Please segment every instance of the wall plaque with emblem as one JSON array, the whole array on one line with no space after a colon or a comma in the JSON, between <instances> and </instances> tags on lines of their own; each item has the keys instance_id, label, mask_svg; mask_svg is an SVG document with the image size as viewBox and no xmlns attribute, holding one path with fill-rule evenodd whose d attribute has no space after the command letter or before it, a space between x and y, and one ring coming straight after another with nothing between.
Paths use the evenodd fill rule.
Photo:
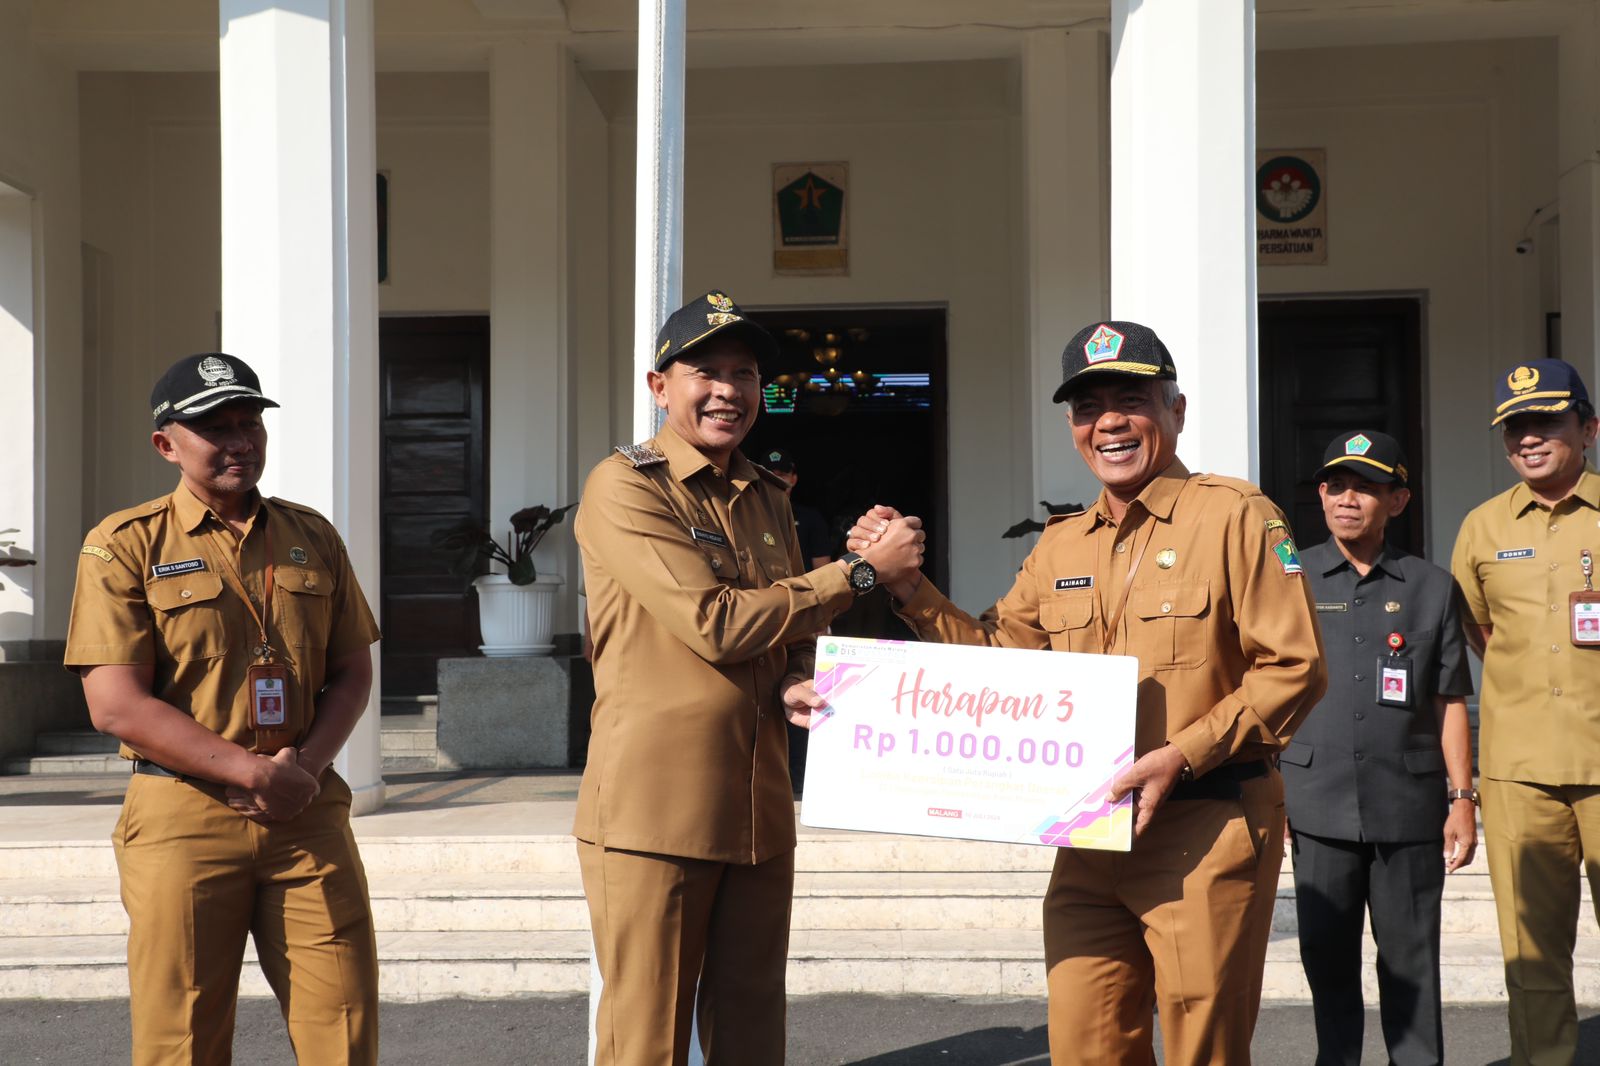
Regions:
<instances>
[{"instance_id":1,"label":"wall plaque with emblem","mask_svg":"<svg viewBox=\"0 0 1600 1066\"><path fill-rule=\"evenodd\" d=\"M825 163L774 164L773 169L773 273L780 275L847 275L849 271L848 224L848 163Z\"/></svg>"}]
</instances>

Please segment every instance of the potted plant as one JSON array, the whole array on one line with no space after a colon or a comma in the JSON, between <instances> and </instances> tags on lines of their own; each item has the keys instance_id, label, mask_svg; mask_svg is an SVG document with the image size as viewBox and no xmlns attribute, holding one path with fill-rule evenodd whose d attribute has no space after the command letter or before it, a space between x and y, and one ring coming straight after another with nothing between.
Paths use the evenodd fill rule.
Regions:
<instances>
[{"instance_id":1,"label":"potted plant","mask_svg":"<svg viewBox=\"0 0 1600 1066\"><path fill-rule=\"evenodd\" d=\"M434 549L453 555L449 570L458 576L471 579L479 600L480 631L484 641L479 650L488 657L547 655L553 650L552 634L554 598L562 579L553 575L541 577L536 572L533 553L546 534L565 517L574 504L552 509L543 505L525 508L511 515L511 532L503 546L485 529L469 521L435 533L432 539ZM481 573L484 564L498 562L506 568L506 573Z\"/></svg>"}]
</instances>

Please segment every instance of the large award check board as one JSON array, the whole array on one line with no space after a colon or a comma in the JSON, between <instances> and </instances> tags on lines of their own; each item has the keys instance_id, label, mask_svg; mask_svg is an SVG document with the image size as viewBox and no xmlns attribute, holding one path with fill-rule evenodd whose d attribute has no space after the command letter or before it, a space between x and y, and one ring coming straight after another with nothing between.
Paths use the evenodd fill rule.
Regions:
<instances>
[{"instance_id":1,"label":"large award check board","mask_svg":"<svg viewBox=\"0 0 1600 1066\"><path fill-rule=\"evenodd\" d=\"M1138 661L1131 657L969 647L825 636L818 639L815 684L830 706L812 718L801 820L807 826L1125 851L1131 847L1132 800L1108 803L1105 795L1115 776L1133 762Z\"/></svg>"}]
</instances>

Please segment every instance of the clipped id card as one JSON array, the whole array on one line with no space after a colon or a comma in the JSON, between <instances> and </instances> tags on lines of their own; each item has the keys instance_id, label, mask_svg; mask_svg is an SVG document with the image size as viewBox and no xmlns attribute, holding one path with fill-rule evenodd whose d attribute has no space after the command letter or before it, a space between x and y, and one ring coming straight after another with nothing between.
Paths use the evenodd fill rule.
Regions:
<instances>
[{"instance_id":1,"label":"clipped id card","mask_svg":"<svg viewBox=\"0 0 1600 1066\"><path fill-rule=\"evenodd\" d=\"M1592 646L1600 647L1600 592L1576 591L1569 595L1571 622L1571 638L1574 645L1579 647Z\"/></svg>"},{"instance_id":2,"label":"clipped id card","mask_svg":"<svg viewBox=\"0 0 1600 1066\"><path fill-rule=\"evenodd\" d=\"M1409 657L1389 656L1380 656L1377 660L1376 674L1377 682L1377 702L1383 705L1405 707L1411 706L1410 685L1412 674L1412 661Z\"/></svg>"},{"instance_id":3,"label":"clipped id card","mask_svg":"<svg viewBox=\"0 0 1600 1066\"><path fill-rule=\"evenodd\" d=\"M277 664L254 664L247 669L247 686L250 697L250 725L253 730L265 730L283 729L288 725L287 702L288 698L287 685L289 674L287 666Z\"/></svg>"}]
</instances>

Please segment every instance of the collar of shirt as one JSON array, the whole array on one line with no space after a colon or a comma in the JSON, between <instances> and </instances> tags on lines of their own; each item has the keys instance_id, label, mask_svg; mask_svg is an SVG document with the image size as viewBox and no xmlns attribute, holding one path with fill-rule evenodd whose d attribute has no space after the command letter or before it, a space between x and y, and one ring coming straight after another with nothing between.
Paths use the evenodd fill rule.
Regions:
<instances>
[{"instance_id":1,"label":"collar of shirt","mask_svg":"<svg viewBox=\"0 0 1600 1066\"><path fill-rule=\"evenodd\" d=\"M1553 511L1572 500L1578 501L1593 509L1600 510L1600 474L1586 464L1585 468L1573 490L1565 499L1549 510ZM1509 500L1513 519L1519 518L1531 509L1540 506L1525 482L1520 482L1511 489Z\"/></svg>"},{"instance_id":2,"label":"collar of shirt","mask_svg":"<svg viewBox=\"0 0 1600 1066\"><path fill-rule=\"evenodd\" d=\"M1324 543L1302 552L1302 559L1317 567L1324 578L1344 570L1348 570L1359 581L1365 579L1355 569L1353 565L1339 549L1331 535ZM1385 543L1365 577L1370 577L1376 572L1396 580L1405 581L1395 549Z\"/></svg>"},{"instance_id":3,"label":"collar of shirt","mask_svg":"<svg viewBox=\"0 0 1600 1066\"><path fill-rule=\"evenodd\" d=\"M1153 479L1129 505L1129 510L1138 505L1148 514L1162 521L1170 518L1177 499L1190 473L1181 461L1175 458L1172 463ZM1086 527L1085 533L1091 532L1103 524L1114 524L1111 516L1107 490L1103 489L1094 506L1094 521Z\"/></svg>"},{"instance_id":4,"label":"collar of shirt","mask_svg":"<svg viewBox=\"0 0 1600 1066\"><path fill-rule=\"evenodd\" d=\"M193 534L203 523L207 517L215 517L214 512L189 489L181 480L179 485L172 494L173 508L182 529L189 534ZM264 507L264 499L257 491L255 497L255 505L250 518L252 524Z\"/></svg>"},{"instance_id":5,"label":"collar of shirt","mask_svg":"<svg viewBox=\"0 0 1600 1066\"><path fill-rule=\"evenodd\" d=\"M679 482L686 482L700 471L716 468L710 459L679 436L668 423L663 423L652 443L667 459L670 472ZM729 481L741 492L759 477L753 465L737 448L733 451L727 476Z\"/></svg>"}]
</instances>

